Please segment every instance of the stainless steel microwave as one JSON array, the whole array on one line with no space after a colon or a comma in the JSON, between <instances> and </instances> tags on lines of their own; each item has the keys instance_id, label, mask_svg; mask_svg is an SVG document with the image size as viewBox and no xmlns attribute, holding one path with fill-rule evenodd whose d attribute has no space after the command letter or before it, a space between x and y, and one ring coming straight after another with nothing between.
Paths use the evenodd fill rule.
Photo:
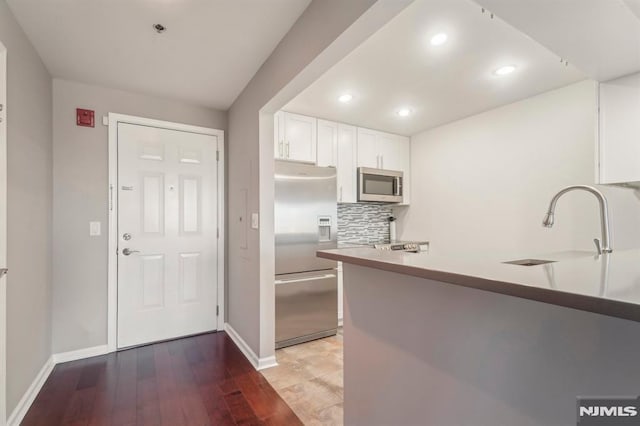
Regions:
<instances>
[{"instance_id":1,"label":"stainless steel microwave","mask_svg":"<svg viewBox=\"0 0 640 426\"><path fill-rule=\"evenodd\" d=\"M403 203L403 172L361 167L358 170L358 197L358 201L372 202Z\"/></svg>"}]
</instances>

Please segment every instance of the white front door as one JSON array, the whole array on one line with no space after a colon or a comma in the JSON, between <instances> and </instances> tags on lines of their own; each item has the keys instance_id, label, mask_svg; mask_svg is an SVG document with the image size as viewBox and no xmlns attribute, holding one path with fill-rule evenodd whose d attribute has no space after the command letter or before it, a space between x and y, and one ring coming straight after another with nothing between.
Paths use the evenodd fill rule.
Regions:
<instances>
[{"instance_id":1,"label":"white front door","mask_svg":"<svg viewBox=\"0 0 640 426\"><path fill-rule=\"evenodd\" d=\"M217 329L217 313L218 259L217 246L218 207L217 162L218 137L214 136L119 122L117 127L118 155L118 269L117 346L120 348L210 331Z\"/></svg>"}]
</instances>

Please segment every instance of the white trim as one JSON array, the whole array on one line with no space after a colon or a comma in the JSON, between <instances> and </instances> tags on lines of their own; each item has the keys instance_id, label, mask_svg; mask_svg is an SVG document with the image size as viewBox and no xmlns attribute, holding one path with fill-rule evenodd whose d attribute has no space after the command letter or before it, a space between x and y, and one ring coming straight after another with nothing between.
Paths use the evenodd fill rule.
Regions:
<instances>
[{"instance_id":1,"label":"white trim","mask_svg":"<svg viewBox=\"0 0 640 426\"><path fill-rule=\"evenodd\" d=\"M98 346L92 347L62 353L52 354L53 360L56 364L78 360L106 354L110 352L108 346L109 345L102 345Z\"/></svg>"},{"instance_id":2,"label":"white trim","mask_svg":"<svg viewBox=\"0 0 640 426\"><path fill-rule=\"evenodd\" d=\"M219 160L217 166L218 180L218 189L217 193L218 199L218 245L217 249L218 257L217 261L218 281L217 303L219 310L217 320L217 331L223 331L225 322L225 289L226 285L225 278L225 261L226 257L225 248L225 241L226 236L225 231L225 197L226 193L225 188L225 149L224 132L219 130L217 149L219 153Z\"/></svg>"},{"instance_id":3,"label":"white trim","mask_svg":"<svg viewBox=\"0 0 640 426\"><path fill-rule=\"evenodd\" d=\"M45 363L28 388L7 420L7 426L17 426L21 423L34 401L40 391L56 365L61 363L103 355L109 353L107 344L93 347L51 355Z\"/></svg>"},{"instance_id":4,"label":"white trim","mask_svg":"<svg viewBox=\"0 0 640 426\"><path fill-rule=\"evenodd\" d=\"M55 365L54 356L52 355L45 363L11 414L7 420L7 426L18 426L22 421L53 369Z\"/></svg>"},{"instance_id":5,"label":"white trim","mask_svg":"<svg viewBox=\"0 0 640 426\"><path fill-rule=\"evenodd\" d=\"M117 350L117 259L116 252L118 244L117 227L117 213L118 209L117 200L117 123L125 123L141 125L208 135L217 136L218 140L217 149L220 153L218 165L218 227L220 231L217 250L218 256L218 283L217 302L220 308L217 320L217 330L223 330L225 310L225 286L224 273L225 263L224 202L225 198L224 167L224 131L220 130L146 118L114 113L108 113L108 122L109 183L108 192L109 213L108 248L108 298L107 321L108 326L107 341L107 352L113 352Z\"/></svg>"},{"instance_id":6,"label":"white trim","mask_svg":"<svg viewBox=\"0 0 640 426\"><path fill-rule=\"evenodd\" d=\"M276 366L278 365L275 356L271 356L262 358L259 358L251 348L233 328L230 324L226 323L224 329L229 336L240 350L250 362L256 370L260 370Z\"/></svg>"},{"instance_id":7,"label":"white trim","mask_svg":"<svg viewBox=\"0 0 640 426\"><path fill-rule=\"evenodd\" d=\"M7 136L7 50L0 41L0 102L3 106L3 110L0 114L2 121L0 125L0 181L2 184L0 187L0 268L7 267L7 167L8 161L7 157L8 153L7 148L8 143ZM6 330L7 319L6 310L7 303L6 298L6 288L9 278L0 276L0 397L0 422L4 422L7 418L6 397L6 375L7 371L6 350L7 345L6 338L7 335Z\"/></svg>"}]
</instances>

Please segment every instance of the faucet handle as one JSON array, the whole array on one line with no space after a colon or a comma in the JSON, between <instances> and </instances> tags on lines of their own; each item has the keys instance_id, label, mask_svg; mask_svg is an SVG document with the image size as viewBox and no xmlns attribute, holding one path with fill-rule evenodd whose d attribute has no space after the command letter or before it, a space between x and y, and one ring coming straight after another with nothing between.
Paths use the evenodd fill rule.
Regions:
<instances>
[{"instance_id":1,"label":"faucet handle","mask_svg":"<svg viewBox=\"0 0 640 426\"><path fill-rule=\"evenodd\" d=\"M595 238L594 239L594 244L595 244L598 255L602 255L603 252L601 246L599 239Z\"/></svg>"}]
</instances>

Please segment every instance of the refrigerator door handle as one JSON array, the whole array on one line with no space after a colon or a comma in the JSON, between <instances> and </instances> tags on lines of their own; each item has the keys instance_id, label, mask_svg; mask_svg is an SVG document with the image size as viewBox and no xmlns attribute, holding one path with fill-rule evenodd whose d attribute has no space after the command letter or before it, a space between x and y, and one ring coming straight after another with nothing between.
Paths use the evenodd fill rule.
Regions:
<instances>
[{"instance_id":1,"label":"refrigerator door handle","mask_svg":"<svg viewBox=\"0 0 640 426\"><path fill-rule=\"evenodd\" d=\"M322 279L324 279L333 278L337 276L334 274L323 274L325 275L320 275L316 276L293 279L288 280L284 279L275 280L275 285L281 284L285 284L301 282L314 281Z\"/></svg>"}]
</instances>

